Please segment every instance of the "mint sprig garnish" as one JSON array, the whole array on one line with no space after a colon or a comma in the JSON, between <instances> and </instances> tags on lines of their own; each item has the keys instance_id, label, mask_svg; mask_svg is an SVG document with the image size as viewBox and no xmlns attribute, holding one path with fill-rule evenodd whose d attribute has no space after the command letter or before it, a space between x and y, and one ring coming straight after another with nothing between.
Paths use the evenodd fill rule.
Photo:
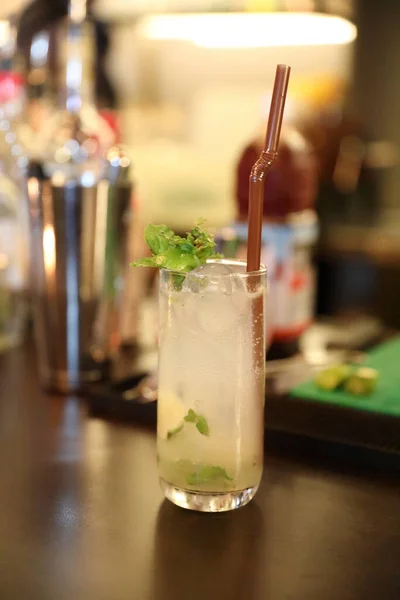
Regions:
<instances>
[{"instance_id":1,"label":"mint sprig garnish","mask_svg":"<svg viewBox=\"0 0 400 600\"><path fill-rule=\"evenodd\" d=\"M144 232L145 240L153 256L143 258L131 263L131 266L138 267L148 267L163 268L179 272L186 273L207 262L208 259L221 257L214 252L215 244L214 237L201 227L202 223L200 220L185 237L177 236L170 228L165 225L147 225Z\"/></svg>"},{"instance_id":2,"label":"mint sprig garnish","mask_svg":"<svg viewBox=\"0 0 400 600\"><path fill-rule=\"evenodd\" d=\"M184 418L184 421L190 423L194 423L198 431L203 435L208 436L209 434L209 428L207 420L202 416L198 414L190 408L187 414Z\"/></svg>"},{"instance_id":3,"label":"mint sprig garnish","mask_svg":"<svg viewBox=\"0 0 400 600\"><path fill-rule=\"evenodd\" d=\"M194 486L208 483L220 480L229 481L233 481L233 479L229 476L224 468L219 466L206 465L200 467L196 470L190 473L186 473L186 482L190 485Z\"/></svg>"}]
</instances>

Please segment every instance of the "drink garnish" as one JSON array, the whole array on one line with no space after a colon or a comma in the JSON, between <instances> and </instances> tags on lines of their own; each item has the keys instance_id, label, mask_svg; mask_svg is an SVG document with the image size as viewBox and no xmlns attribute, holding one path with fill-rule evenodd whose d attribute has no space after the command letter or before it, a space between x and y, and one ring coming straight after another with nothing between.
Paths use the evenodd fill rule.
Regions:
<instances>
[{"instance_id":1,"label":"drink garnish","mask_svg":"<svg viewBox=\"0 0 400 600\"><path fill-rule=\"evenodd\" d=\"M340 364L328 368L318 373L314 380L317 387L325 391L333 391L342 390L354 396L367 396L372 394L376 387L379 378L379 374L377 370L366 367L356 367L345 364Z\"/></svg>"},{"instance_id":2,"label":"drink garnish","mask_svg":"<svg viewBox=\"0 0 400 600\"><path fill-rule=\"evenodd\" d=\"M351 369L349 365L339 364L340 365L335 365L323 370L316 375L315 380L316 385L321 389L328 391L331 391L339 388L346 380L351 374Z\"/></svg>"},{"instance_id":3,"label":"drink garnish","mask_svg":"<svg viewBox=\"0 0 400 600\"><path fill-rule=\"evenodd\" d=\"M369 396L374 392L379 378L379 374L377 370L367 367L360 367L353 372L349 378L345 381L344 386L345 391L355 396Z\"/></svg>"},{"instance_id":4,"label":"drink garnish","mask_svg":"<svg viewBox=\"0 0 400 600\"><path fill-rule=\"evenodd\" d=\"M174 233L173 230L165 225L156 225L150 224L146 226L144 234L146 242L153 256L143 258L131 263L130 266L139 267L148 267L163 268L184 273L186 273L207 262L208 259L217 258L221 255L214 253L215 243L213 235L204 230L201 225L204 221L198 221L192 229L188 232L186 237L182 237Z\"/></svg>"},{"instance_id":5,"label":"drink garnish","mask_svg":"<svg viewBox=\"0 0 400 600\"><path fill-rule=\"evenodd\" d=\"M222 479L228 481L233 481L233 479L229 476L224 468L219 466L206 465L201 467L197 470L186 474L186 482L190 485L195 485L204 484L218 480Z\"/></svg>"},{"instance_id":6,"label":"drink garnish","mask_svg":"<svg viewBox=\"0 0 400 600\"><path fill-rule=\"evenodd\" d=\"M189 408L188 414L184 417L184 421L190 423L194 423L198 431L203 435L209 436L209 428L206 418L198 414L193 410Z\"/></svg>"},{"instance_id":7,"label":"drink garnish","mask_svg":"<svg viewBox=\"0 0 400 600\"><path fill-rule=\"evenodd\" d=\"M179 433L183 428L185 423L194 423L198 431L203 435L208 436L209 434L209 426L207 421L205 417L196 413L193 409L189 409L189 410L182 423L181 423L175 428L167 432L167 440Z\"/></svg>"},{"instance_id":8,"label":"drink garnish","mask_svg":"<svg viewBox=\"0 0 400 600\"><path fill-rule=\"evenodd\" d=\"M184 422L181 422L176 428L172 429L167 432L167 439L169 439L177 434L182 430L184 426Z\"/></svg>"}]
</instances>

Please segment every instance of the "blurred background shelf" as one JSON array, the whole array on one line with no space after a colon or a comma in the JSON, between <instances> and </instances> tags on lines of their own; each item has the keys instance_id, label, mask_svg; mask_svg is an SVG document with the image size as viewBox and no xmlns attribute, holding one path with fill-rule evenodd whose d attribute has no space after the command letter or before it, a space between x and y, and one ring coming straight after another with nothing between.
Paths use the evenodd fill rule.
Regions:
<instances>
[{"instance_id":1,"label":"blurred background shelf","mask_svg":"<svg viewBox=\"0 0 400 600\"><path fill-rule=\"evenodd\" d=\"M135 184L132 202L134 227L129 250L132 259L143 253L142 228L148 221L163 222L183 232L201 215L214 232L230 228L238 216L237 182L240 159L249 147L256 150L269 105L270 86L277 61L291 64L292 72L285 124L297 133L290 138L291 159L280 174L280 199L306 187L316 235L293 259L304 263L313 283L312 261L317 275L314 312L311 283L307 291L311 314L304 327L316 318L347 314L371 316L388 327L400 330L400 256L398 199L400 192L400 80L397 67L400 44L396 25L400 18L400 4L394 0L364 2L320 0L190 0L99 0L88 3L95 32L83 44L89 84L93 83L93 101L117 139L127 145L133 160ZM26 78L26 104L18 119L34 131L25 153L38 149L45 112L58 103L65 68L63 19L67 12L67 0L5 0L0 8L3 68L18 69ZM130 305L121 322L126 342L134 342L145 330L150 355L157 337L156 316L146 308L156 301L153 274L127 270L126 282ZM294 314L305 297L290 308ZM16 30L16 41L9 33ZM219 35L212 34L217 24Z\"/></svg>"}]
</instances>

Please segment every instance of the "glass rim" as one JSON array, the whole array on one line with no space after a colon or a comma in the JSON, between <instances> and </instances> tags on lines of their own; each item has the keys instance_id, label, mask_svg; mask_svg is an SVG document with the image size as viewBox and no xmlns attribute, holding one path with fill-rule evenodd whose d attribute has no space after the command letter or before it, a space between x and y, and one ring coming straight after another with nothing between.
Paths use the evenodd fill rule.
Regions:
<instances>
[{"instance_id":1,"label":"glass rim","mask_svg":"<svg viewBox=\"0 0 400 600\"><path fill-rule=\"evenodd\" d=\"M222 274L212 276L221 279L230 277L233 275L243 278L246 278L259 275L264 275L267 273L267 269L265 265L260 264L260 269L255 271L245 272L241 273L239 272ZM206 261L206 264L212 264L216 263L231 266L229 265L233 265L242 266L246 268L247 264L247 261L238 259L220 258L211 258ZM185 272L181 271L171 270L173 269L162 268L159 272L168 274L175 275L185 276L193 272L193 270ZM198 274L197 277L206 277L207 275Z\"/></svg>"}]
</instances>

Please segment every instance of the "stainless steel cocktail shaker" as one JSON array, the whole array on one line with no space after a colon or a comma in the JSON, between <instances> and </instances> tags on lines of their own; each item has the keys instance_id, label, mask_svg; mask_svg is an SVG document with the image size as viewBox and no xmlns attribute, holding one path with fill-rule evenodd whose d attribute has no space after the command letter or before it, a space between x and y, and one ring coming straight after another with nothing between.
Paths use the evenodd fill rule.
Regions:
<instances>
[{"instance_id":1,"label":"stainless steel cocktail shaker","mask_svg":"<svg viewBox=\"0 0 400 600\"><path fill-rule=\"evenodd\" d=\"M32 249L32 295L40 376L44 387L65 392L80 389L85 383L100 379L105 362L118 347L120 339L120 319L124 272L128 259L126 253L130 216L131 187L129 181L130 159L124 151L114 146L107 153L104 173L94 185L88 173L83 173L79 180L63 179L57 172L50 178L32 177L28 180Z\"/></svg>"}]
</instances>

